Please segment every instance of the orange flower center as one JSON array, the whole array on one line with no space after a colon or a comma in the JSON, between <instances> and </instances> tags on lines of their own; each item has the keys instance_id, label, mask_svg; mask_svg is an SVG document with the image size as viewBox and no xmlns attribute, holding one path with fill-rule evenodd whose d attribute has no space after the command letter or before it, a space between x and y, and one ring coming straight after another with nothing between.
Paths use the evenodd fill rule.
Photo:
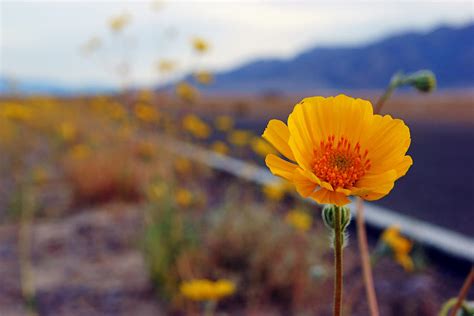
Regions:
<instances>
[{"instance_id":1,"label":"orange flower center","mask_svg":"<svg viewBox=\"0 0 474 316\"><path fill-rule=\"evenodd\" d=\"M353 147L346 138L341 137L336 144L334 134L325 141L320 141L320 147L314 149L313 167L313 171L317 177L323 181L330 183L334 187L349 188L353 187L354 183L362 177L370 167L370 161L367 149L362 155L360 151L360 144L358 143Z\"/></svg>"}]
</instances>

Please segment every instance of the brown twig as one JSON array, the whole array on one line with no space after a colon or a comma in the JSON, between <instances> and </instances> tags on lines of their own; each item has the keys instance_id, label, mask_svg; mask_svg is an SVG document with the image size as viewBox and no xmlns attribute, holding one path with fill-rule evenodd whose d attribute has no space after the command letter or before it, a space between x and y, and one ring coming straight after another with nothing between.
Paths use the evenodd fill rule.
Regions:
<instances>
[{"instance_id":1,"label":"brown twig","mask_svg":"<svg viewBox=\"0 0 474 316\"><path fill-rule=\"evenodd\" d=\"M363 271L363 275L366 292L370 313L371 316L378 316L379 314L378 306L377 302L376 293L374 287L373 277L372 273L367 240L365 225L364 220L364 213L363 202L361 198L357 198L356 217L358 244L361 259L361 263Z\"/></svg>"},{"instance_id":2,"label":"brown twig","mask_svg":"<svg viewBox=\"0 0 474 316\"><path fill-rule=\"evenodd\" d=\"M468 293L468 292L474 281L474 266L472 266L470 272L466 278L462 287L459 293L456 303L451 311L450 316L455 316L462 305Z\"/></svg>"}]
</instances>

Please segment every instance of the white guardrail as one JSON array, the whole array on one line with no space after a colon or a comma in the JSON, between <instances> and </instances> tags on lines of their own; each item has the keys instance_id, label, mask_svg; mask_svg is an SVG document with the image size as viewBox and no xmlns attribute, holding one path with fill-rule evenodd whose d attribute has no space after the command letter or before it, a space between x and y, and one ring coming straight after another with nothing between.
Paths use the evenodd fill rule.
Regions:
<instances>
[{"instance_id":1,"label":"white guardrail","mask_svg":"<svg viewBox=\"0 0 474 316\"><path fill-rule=\"evenodd\" d=\"M400 214L386 208L374 205L370 203L364 203L366 224L379 229L384 229L391 225L395 224L400 225L401 231L407 236L413 240L424 245L431 247L456 258L469 261L474 264L474 239L456 232L440 227L412 217ZM231 174L242 179L262 185L272 184L280 180L265 169L254 164L249 163L233 158L212 152L199 146L173 139L163 135L161 139L168 150L192 160L199 162L212 168L218 170ZM351 203L350 208L353 213L355 209L355 204Z\"/></svg>"}]
</instances>

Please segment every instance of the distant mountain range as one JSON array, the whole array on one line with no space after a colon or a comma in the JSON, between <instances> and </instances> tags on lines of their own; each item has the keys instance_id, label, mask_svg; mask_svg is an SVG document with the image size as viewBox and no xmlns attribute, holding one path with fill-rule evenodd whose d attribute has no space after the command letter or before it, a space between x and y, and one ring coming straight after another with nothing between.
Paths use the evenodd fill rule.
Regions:
<instances>
[{"instance_id":1,"label":"distant mountain range","mask_svg":"<svg viewBox=\"0 0 474 316\"><path fill-rule=\"evenodd\" d=\"M215 81L213 85L201 88L206 92L218 92L251 93L271 91L294 92L333 89L377 89L385 87L393 74L398 71L410 72L422 69L431 69L437 76L439 89L474 87L474 23L461 27L440 27L428 33L405 33L393 36L363 46L316 47L289 59L262 59L247 63L230 71L215 74ZM48 93L62 95L81 93L87 94L113 92L113 88L101 86L93 86L78 88L37 80L19 80L16 85L17 91L23 93ZM0 94L8 91L8 81L0 76Z\"/></svg>"},{"instance_id":2,"label":"distant mountain range","mask_svg":"<svg viewBox=\"0 0 474 316\"><path fill-rule=\"evenodd\" d=\"M264 59L251 62L228 72L220 73L215 76L215 84L206 90L215 91L254 92L263 91L296 91L326 89L375 89L385 87L393 74L398 71L410 72L422 69L431 69L437 76L439 88L455 88L474 87L474 23L459 28L447 27L440 27L428 33L406 33L389 37L367 45L350 47L316 47L287 60L273 59Z\"/></svg>"}]
</instances>

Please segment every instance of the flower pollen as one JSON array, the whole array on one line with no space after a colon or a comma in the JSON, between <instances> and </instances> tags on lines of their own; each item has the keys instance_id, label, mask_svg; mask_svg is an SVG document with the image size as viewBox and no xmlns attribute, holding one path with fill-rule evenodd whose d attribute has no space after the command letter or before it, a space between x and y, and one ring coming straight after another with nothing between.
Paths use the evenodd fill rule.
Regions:
<instances>
[{"instance_id":1,"label":"flower pollen","mask_svg":"<svg viewBox=\"0 0 474 316\"><path fill-rule=\"evenodd\" d=\"M318 178L331 184L335 188L351 188L370 168L370 159L367 158L368 154L366 149L362 154L359 142L353 147L346 137L340 137L336 144L335 135L330 135L326 141L320 141L320 147L314 149L313 170L315 174Z\"/></svg>"}]
</instances>

